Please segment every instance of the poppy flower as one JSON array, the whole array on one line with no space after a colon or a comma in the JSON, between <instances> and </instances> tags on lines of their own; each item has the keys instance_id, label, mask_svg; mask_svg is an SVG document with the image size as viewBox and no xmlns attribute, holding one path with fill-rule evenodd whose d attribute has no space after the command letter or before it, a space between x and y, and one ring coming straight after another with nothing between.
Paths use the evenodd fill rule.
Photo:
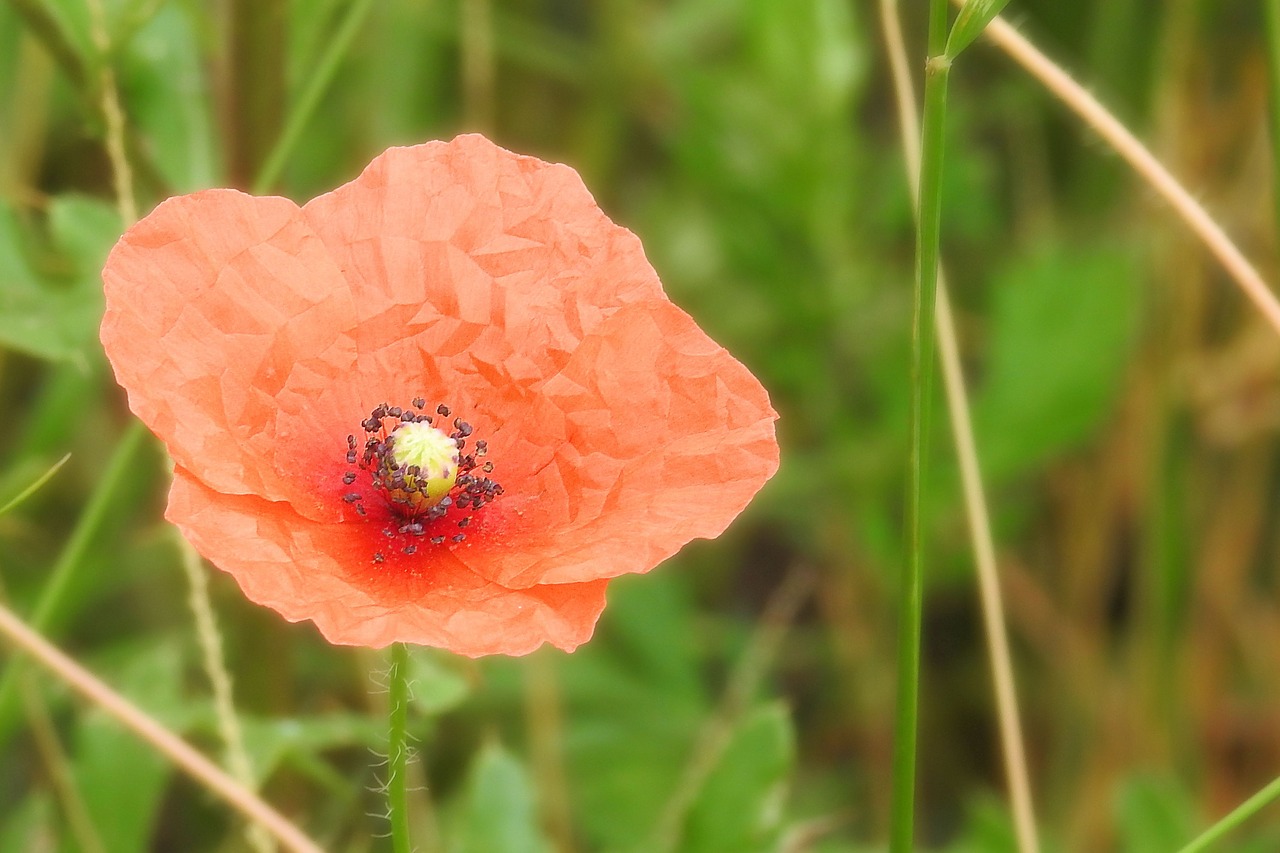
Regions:
<instances>
[{"instance_id":1,"label":"poppy flower","mask_svg":"<svg viewBox=\"0 0 1280 853\"><path fill-rule=\"evenodd\" d=\"M527 653L546 641L570 651L592 635L610 577L649 570L692 539L718 536L778 467L774 414L761 383L668 300L636 237L604 216L573 169L505 151L478 135L387 151L353 181L300 207L288 200L217 189L167 200L125 233L106 261L102 343L132 409L166 445L176 467L166 514L206 559L235 577L247 596L293 621L310 620L333 643L381 646L398 641L437 646L471 656Z\"/></svg>"}]
</instances>

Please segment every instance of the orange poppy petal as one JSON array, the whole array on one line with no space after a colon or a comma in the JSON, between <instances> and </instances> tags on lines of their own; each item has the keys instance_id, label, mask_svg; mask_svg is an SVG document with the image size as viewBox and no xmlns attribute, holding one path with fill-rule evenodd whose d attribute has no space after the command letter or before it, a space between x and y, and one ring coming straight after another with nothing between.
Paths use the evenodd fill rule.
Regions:
<instances>
[{"instance_id":1,"label":"orange poppy petal","mask_svg":"<svg viewBox=\"0 0 1280 853\"><path fill-rule=\"evenodd\" d=\"M334 509L317 497L315 488L291 461L292 447L280 435L341 431L345 426L328 423L334 397L355 361L355 350L347 331L353 312L350 293L340 273L293 203L280 198L256 198L231 190L211 190L167 201L126 233L109 256L103 272L107 308L101 330L103 345L134 412L165 442L178 465L200 472L201 478L218 491L291 501L297 510L314 518L334 517Z\"/></svg>"},{"instance_id":2,"label":"orange poppy petal","mask_svg":"<svg viewBox=\"0 0 1280 853\"><path fill-rule=\"evenodd\" d=\"M743 365L703 333L689 316L668 301L621 308L584 341L561 372L543 384L521 413L513 411L489 441L508 493L484 511L485 547L458 553L478 574L503 584L573 583L651 569L692 539L718 537L778 468L779 458L773 423L777 417L762 386Z\"/></svg>"},{"instance_id":3,"label":"orange poppy petal","mask_svg":"<svg viewBox=\"0 0 1280 853\"><path fill-rule=\"evenodd\" d=\"M373 161L357 179L304 205L304 213L349 281L361 319L355 332L366 377L375 371L390 380L410 374L416 366L412 345L427 346L444 382L453 381L453 371L474 372L472 360L520 354L525 362L519 378L541 378L554 371L592 328L623 304L663 298L661 285L635 236L606 218L572 168L510 153L478 135L463 135L454 140L388 150ZM500 341L505 352L491 350Z\"/></svg>"},{"instance_id":4,"label":"orange poppy petal","mask_svg":"<svg viewBox=\"0 0 1280 853\"><path fill-rule=\"evenodd\" d=\"M378 645L400 640L440 646L467 654L523 653L546 641L568 649L588 638L603 605L606 578L648 570L693 538L718 536L778 467L775 414L760 383L667 299L635 236L608 220L572 170L507 152L478 136L389 151L353 182L305 205L215 190L166 202L126 234L107 261L103 344L135 411L166 443L179 466L167 513L203 554L238 578L247 595L293 620L312 619L333 642ZM365 441L360 424L379 403L404 406L417 397L451 406L487 440L502 496L478 511L458 503L424 529L397 515L366 471L348 461L348 436Z\"/></svg>"},{"instance_id":5,"label":"orange poppy petal","mask_svg":"<svg viewBox=\"0 0 1280 853\"><path fill-rule=\"evenodd\" d=\"M370 558L377 545L377 526L313 522L298 515L285 505L249 496L227 496L211 490L182 469L177 469L166 515L206 559L234 576L248 598L272 608L291 621L312 620L331 643L376 647L405 642L434 646L470 656L526 654L546 641L568 651L589 639L605 603L605 581L509 589L484 580L458 562L435 561L430 575L417 575L391 567L371 565Z\"/></svg>"}]
</instances>

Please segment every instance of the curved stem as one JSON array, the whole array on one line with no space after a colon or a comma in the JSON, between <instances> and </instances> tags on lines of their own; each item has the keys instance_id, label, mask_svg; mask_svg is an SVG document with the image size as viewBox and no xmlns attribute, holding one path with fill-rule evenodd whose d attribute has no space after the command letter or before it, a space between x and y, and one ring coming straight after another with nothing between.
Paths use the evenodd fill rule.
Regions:
<instances>
[{"instance_id":1,"label":"curved stem","mask_svg":"<svg viewBox=\"0 0 1280 853\"><path fill-rule=\"evenodd\" d=\"M1141 142L1095 98L1005 21L997 16L983 33L1079 116L1159 194L1163 197L1218 260L1271 327L1280 333L1280 302L1255 268L1193 196Z\"/></svg>"},{"instance_id":2,"label":"curved stem","mask_svg":"<svg viewBox=\"0 0 1280 853\"><path fill-rule=\"evenodd\" d=\"M389 705L388 769L389 775L387 786L389 816L394 853L410 853L406 771L407 767L407 751L406 732L408 693L408 651L405 643L394 643L391 648L391 658L389 674Z\"/></svg>"}]
</instances>

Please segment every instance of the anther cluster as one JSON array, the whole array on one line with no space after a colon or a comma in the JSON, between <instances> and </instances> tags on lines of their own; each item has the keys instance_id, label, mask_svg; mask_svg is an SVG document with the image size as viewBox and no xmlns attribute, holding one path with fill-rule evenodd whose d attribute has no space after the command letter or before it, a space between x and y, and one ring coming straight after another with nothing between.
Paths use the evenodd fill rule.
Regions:
<instances>
[{"instance_id":1,"label":"anther cluster","mask_svg":"<svg viewBox=\"0 0 1280 853\"><path fill-rule=\"evenodd\" d=\"M469 452L466 447L474 428L452 412L444 403L437 406L433 414L426 412L426 400L420 396L412 401L412 409L380 403L361 424L364 437L360 440L353 434L347 437L346 463L358 468L343 473L343 485L352 486L364 471L396 519L381 532L391 543L402 543L400 551L411 556L420 550L414 539L423 539L434 545L463 541L473 513L503 493L502 486L487 475L493 472L493 462L484 459L488 452L487 441L475 439ZM396 458L396 434L409 424L421 424L438 430L440 442L452 441L457 453L450 453L445 471L422 471L422 467ZM362 517L368 516L361 493L353 490L342 497ZM443 528L452 508L457 519L451 526L456 532ZM382 563L387 558L381 550L373 555L373 562Z\"/></svg>"}]
</instances>

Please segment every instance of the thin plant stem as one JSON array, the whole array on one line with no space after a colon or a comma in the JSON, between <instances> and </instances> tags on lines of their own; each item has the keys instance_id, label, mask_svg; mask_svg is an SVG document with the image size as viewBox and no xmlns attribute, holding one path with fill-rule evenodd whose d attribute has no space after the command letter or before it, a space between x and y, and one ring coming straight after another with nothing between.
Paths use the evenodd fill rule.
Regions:
<instances>
[{"instance_id":1,"label":"thin plant stem","mask_svg":"<svg viewBox=\"0 0 1280 853\"><path fill-rule=\"evenodd\" d=\"M1266 42L1269 91L1269 122L1273 183L1272 189L1274 222L1272 227L1280 231L1280 0L1264 0L1263 4L1266 24Z\"/></svg>"},{"instance_id":2,"label":"thin plant stem","mask_svg":"<svg viewBox=\"0 0 1280 853\"><path fill-rule=\"evenodd\" d=\"M1095 98L1005 21L998 17L990 22L983 34L1025 69L1087 124L1149 184L1154 191L1163 197L1216 258L1273 329L1280 333L1280 303L1256 269L1191 194L1138 139Z\"/></svg>"},{"instance_id":3,"label":"thin plant stem","mask_svg":"<svg viewBox=\"0 0 1280 853\"><path fill-rule=\"evenodd\" d=\"M941 178L943 161L945 115L949 62L944 55L948 12L945 0L931 0L929 30L929 58L926 64L921 154L921 172L917 232L917 266L914 299L911 369L911 420L906 507L906 570L900 584L897 690L893 744L890 843L891 853L909 853L913 843L924 568L922 508L927 474L927 442L935 344L934 330L941 217Z\"/></svg>"},{"instance_id":4,"label":"thin plant stem","mask_svg":"<svg viewBox=\"0 0 1280 853\"><path fill-rule=\"evenodd\" d=\"M346 14L315 69L307 77L306 83L296 103L291 109L284 128L253 182L253 192L258 195L269 191L278 180L285 164L301 137L303 131L313 116L324 94L336 76L339 67L372 7L372 0L356 0L347 7Z\"/></svg>"},{"instance_id":5,"label":"thin plant stem","mask_svg":"<svg viewBox=\"0 0 1280 853\"><path fill-rule=\"evenodd\" d=\"M225 764L234 777L248 789L253 790L256 786L238 717L235 711L231 681L224 659L222 639L213 610L208 589L207 578L199 556L191 545L175 531L174 537L180 551L181 562L190 587L189 604L193 612L205 671L211 686L219 734L223 742ZM253 822L247 827L246 838L250 846L260 853L269 853L275 848L263 827Z\"/></svg>"},{"instance_id":6,"label":"thin plant stem","mask_svg":"<svg viewBox=\"0 0 1280 853\"><path fill-rule=\"evenodd\" d=\"M43 631L65 597L70 583L107 516L109 509L118 498L118 494L133 467L135 456L147 432L141 422L135 420L126 428L63 549L53 567L30 619L31 626L37 631ZM16 676L22 662L14 658L0 676L0 721L8 720L13 713L16 694Z\"/></svg>"},{"instance_id":7,"label":"thin plant stem","mask_svg":"<svg viewBox=\"0 0 1280 853\"><path fill-rule=\"evenodd\" d=\"M173 733L56 648L4 606L0 604L0 633L19 649L171 760L188 775L249 818L265 826L287 849L301 853L322 853L321 848L278 812Z\"/></svg>"},{"instance_id":8,"label":"thin plant stem","mask_svg":"<svg viewBox=\"0 0 1280 853\"><path fill-rule=\"evenodd\" d=\"M407 768L408 746L406 736L408 696L408 649L404 643L393 643L390 652L389 689L388 778L387 783L388 809L394 853L411 853L407 795Z\"/></svg>"},{"instance_id":9,"label":"thin plant stem","mask_svg":"<svg viewBox=\"0 0 1280 853\"><path fill-rule=\"evenodd\" d=\"M987 501L983 486L967 391L960 360L958 341L943 269L938 272L936 333L953 438L960 470L963 496L976 569L989 659L995 692L997 717L1019 853L1039 853L1039 846L1016 689ZM918 198L920 145L915 95L910 76L896 0L881 0L881 18L897 103L909 187L914 198Z\"/></svg>"},{"instance_id":10,"label":"thin plant stem","mask_svg":"<svg viewBox=\"0 0 1280 853\"><path fill-rule=\"evenodd\" d=\"M2 506L0 506L0 515L4 515L20 504L46 484L62 467L71 458L71 453L68 452L35 480Z\"/></svg>"},{"instance_id":11,"label":"thin plant stem","mask_svg":"<svg viewBox=\"0 0 1280 853\"><path fill-rule=\"evenodd\" d=\"M1207 849L1264 807L1280 797L1280 778L1277 778L1211 826L1189 843L1180 849L1177 853L1199 853Z\"/></svg>"},{"instance_id":12,"label":"thin plant stem","mask_svg":"<svg viewBox=\"0 0 1280 853\"><path fill-rule=\"evenodd\" d=\"M125 121L111 60L111 49L104 11L101 0L87 0L90 13L92 36L98 56L102 110L106 125L106 146L111 165L118 207L122 221L126 227L138 219L138 210L134 192L132 172L126 152Z\"/></svg>"}]
</instances>

